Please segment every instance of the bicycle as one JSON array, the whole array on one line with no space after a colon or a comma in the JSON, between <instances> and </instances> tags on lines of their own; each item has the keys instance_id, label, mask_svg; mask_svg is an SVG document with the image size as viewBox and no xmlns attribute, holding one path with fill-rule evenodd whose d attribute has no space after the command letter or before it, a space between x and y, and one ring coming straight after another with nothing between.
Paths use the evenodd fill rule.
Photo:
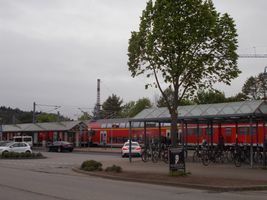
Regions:
<instances>
[{"instance_id":1,"label":"bicycle","mask_svg":"<svg viewBox=\"0 0 267 200\"><path fill-rule=\"evenodd\" d=\"M198 146L194 149L196 150L194 151L192 159L194 163L196 160L196 162L201 161L202 157L202 153L201 148L202 147Z\"/></svg>"}]
</instances>

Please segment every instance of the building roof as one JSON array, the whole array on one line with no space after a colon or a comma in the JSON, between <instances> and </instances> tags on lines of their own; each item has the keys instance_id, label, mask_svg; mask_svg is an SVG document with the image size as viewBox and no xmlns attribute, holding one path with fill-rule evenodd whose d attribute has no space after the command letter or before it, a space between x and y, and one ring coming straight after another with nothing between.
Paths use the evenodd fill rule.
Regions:
<instances>
[{"instance_id":1,"label":"building roof","mask_svg":"<svg viewBox=\"0 0 267 200\"><path fill-rule=\"evenodd\" d=\"M262 100L255 100L251 101L247 101L226 103L208 104L197 105L181 106L178 107L178 121L185 120L202 120L217 119L221 119L248 118L248 116L259 117L267 116L267 103ZM167 108L150 108L142 111L129 121L143 121L164 122L170 122L171 118L169 112Z\"/></svg>"},{"instance_id":2,"label":"building roof","mask_svg":"<svg viewBox=\"0 0 267 200\"><path fill-rule=\"evenodd\" d=\"M2 125L2 132L31 132L52 131L68 131L75 127L76 126L81 124L81 125L85 126L87 125L80 121L66 121L62 122L55 122L37 123L32 123L16 124L6 125Z\"/></svg>"}]
</instances>

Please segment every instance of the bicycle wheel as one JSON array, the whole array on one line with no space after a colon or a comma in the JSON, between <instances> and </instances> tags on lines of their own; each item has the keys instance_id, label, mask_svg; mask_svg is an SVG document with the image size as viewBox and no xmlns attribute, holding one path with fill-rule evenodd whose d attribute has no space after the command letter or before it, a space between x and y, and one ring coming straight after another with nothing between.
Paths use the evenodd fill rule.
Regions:
<instances>
[{"instance_id":1,"label":"bicycle wheel","mask_svg":"<svg viewBox=\"0 0 267 200\"><path fill-rule=\"evenodd\" d=\"M259 164L262 163L263 159L263 156L261 152L257 152L253 154L254 162Z\"/></svg>"},{"instance_id":2,"label":"bicycle wheel","mask_svg":"<svg viewBox=\"0 0 267 200\"><path fill-rule=\"evenodd\" d=\"M162 157L163 162L168 163L168 151L164 151Z\"/></svg>"},{"instance_id":3,"label":"bicycle wheel","mask_svg":"<svg viewBox=\"0 0 267 200\"><path fill-rule=\"evenodd\" d=\"M159 152L155 151L153 151L152 154L152 158L151 158L153 163L154 163L158 162L159 156Z\"/></svg>"},{"instance_id":4,"label":"bicycle wheel","mask_svg":"<svg viewBox=\"0 0 267 200\"><path fill-rule=\"evenodd\" d=\"M149 160L148 151L147 153L146 151L142 153L141 158L143 162L147 162Z\"/></svg>"},{"instance_id":5,"label":"bicycle wheel","mask_svg":"<svg viewBox=\"0 0 267 200\"><path fill-rule=\"evenodd\" d=\"M210 162L209 155L208 154L204 154L203 156L202 154L202 163L204 166L208 166Z\"/></svg>"},{"instance_id":6,"label":"bicycle wheel","mask_svg":"<svg viewBox=\"0 0 267 200\"><path fill-rule=\"evenodd\" d=\"M241 157L239 155L235 155L234 158L234 163L236 167L240 167L241 165Z\"/></svg>"},{"instance_id":7,"label":"bicycle wheel","mask_svg":"<svg viewBox=\"0 0 267 200\"><path fill-rule=\"evenodd\" d=\"M201 154L196 151L195 151L193 155L193 159L192 157L193 162L199 162L201 158Z\"/></svg>"}]
</instances>

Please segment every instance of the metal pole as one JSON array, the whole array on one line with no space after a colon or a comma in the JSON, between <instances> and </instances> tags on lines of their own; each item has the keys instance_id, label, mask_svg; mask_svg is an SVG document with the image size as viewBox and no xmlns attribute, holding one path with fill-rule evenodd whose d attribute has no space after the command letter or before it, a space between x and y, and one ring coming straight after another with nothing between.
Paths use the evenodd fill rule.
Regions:
<instances>
[{"instance_id":1,"label":"metal pole","mask_svg":"<svg viewBox=\"0 0 267 200\"><path fill-rule=\"evenodd\" d=\"M266 119L264 119L263 124L263 162L265 168L266 166L266 125L265 127L266 123Z\"/></svg>"},{"instance_id":2,"label":"metal pole","mask_svg":"<svg viewBox=\"0 0 267 200\"><path fill-rule=\"evenodd\" d=\"M188 155L187 151L188 145L188 125L189 124L185 123L185 129L186 127L185 134L185 147L186 159Z\"/></svg>"},{"instance_id":3,"label":"metal pole","mask_svg":"<svg viewBox=\"0 0 267 200\"><path fill-rule=\"evenodd\" d=\"M182 127L180 136L180 140L181 140L183 141L179 141L182 142L182 147L184 150L184 120L182 120Z\"/></svg>"},{"instance_id":4,"label":"metal pole","mask_svg":"<svg viewBox=\"0 0 267 200\"><path fill-rule=\"evenodd\" d=\"M213 122L211 119L210 123L210 127L211 141L211 145L213 151Z\"/></svg>"},{"instance_id":5,"label":"metal pole","mask_svg":"<svg viewBox=\"0 0 267 200\"><path fill-rule=\"evenodd\" d=\"M197 123L197 146L199 147L200 140L200 136L199 131L200 130L199 127L199 120Z\"/></svg>"},{"instance_id":6,"label":"metal pole","mask_svg":"<svg viewBox=\"0 0 267 200\"><path fill-rule=\"evenodd\" d=\"M146 122L144 122L144 144L145 152L147 149L147 140L146 127Z\"/></svg>"},{"instance_id":7,"label":"metal pole","mask_svg":"<svg viewBox=\"0 0 267 200\"><path fill-rule=\"evenodd\" d=\"M162 147L161 146L161 124L159 121L158 132L158 148Z\"/></svg>"},{"instance_id":8,"label":"metal pole","mask_svg":"<svg viewBox=\"0 0 267 200\"><path fill-rule=\"evenodd\" d=\"M37 103L33 102L33 123L35 123L36 122L35 117L36 108L36 104Z\"/></svg>"},{"instance_id":9,"label":"metal pole","mask_svg":"<svg viewBox=\"0 0 267 200\"><path fill-rule=\"evenodd\" d=\"M252 133L253 135L252 128L252 116L250 116L250 164L252 169L253 167L253 136Z\"/></svg>"},{"instance_id":10,"label":"metal pole","mask_svg":"<svg viewBox=\"0 0 267 200\"><path fill-rule=\"evenodd\" d=\"M131 151L132 145L132 125L130 120L129 125L129 133L130 131L129 136L129 158L130 164L132 161L132 157L131 153L133 152Z\"/></svg>"},{"instance_id":11,"label":"metal pole","mask_svg":"<svg viewBox=\"0 0 267 200\"><path fill-rule=\"evenodd\" d=\"M266 168L266 126L265 128L266 123L266 119L264 116L263 127L263 160L264 158L263 163L263 164ZM264 70L263 76L264 78L264 102L266 105L266 88L267 90L266 86L267 72L267 65Z\"/></svg>"}]
</instances>

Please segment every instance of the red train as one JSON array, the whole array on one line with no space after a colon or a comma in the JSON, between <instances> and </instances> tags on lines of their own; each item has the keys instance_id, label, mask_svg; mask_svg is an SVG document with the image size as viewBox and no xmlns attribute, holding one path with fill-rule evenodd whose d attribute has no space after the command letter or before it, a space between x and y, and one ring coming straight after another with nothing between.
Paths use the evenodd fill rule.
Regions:
<instances>
[{"instance_id":1,"label":"red train","mask_svg":"<svg viewBox=\"0 0 267 200\"><path fill-rule=\"evenodd\" d=\"M241 144L250 144L250 123L240 123L238 124L214 124L212 129L206 124L199 124L198 126L195 124L188 124L187 126L180 124L178 126L179 132L177 136L179 141L184 143L190 146L199 143L204 139L209 143L213 142L214 144L218 144L219 136L222 135L224 139L226 145L231 145L237 142ZM80 139L82 146L87 144L97 146L122 146L129 138L129 124L128 119L107 119L103 120L99 120L88 124L88 133L83 133ZM161 141L165 142L170 140L170 123L161 123L161 127L159 130L158 123L146 123L146 132L147 140L151 142L157 142L159 135L160 130ZM132 122L132 139L139 142L140 144L144 144L144 122ZM257 123L259 124L254 123L252 126L252 140L254 145L258 144L259 145L263 145L263 123Z\"/></svg>"}]
</instances>

